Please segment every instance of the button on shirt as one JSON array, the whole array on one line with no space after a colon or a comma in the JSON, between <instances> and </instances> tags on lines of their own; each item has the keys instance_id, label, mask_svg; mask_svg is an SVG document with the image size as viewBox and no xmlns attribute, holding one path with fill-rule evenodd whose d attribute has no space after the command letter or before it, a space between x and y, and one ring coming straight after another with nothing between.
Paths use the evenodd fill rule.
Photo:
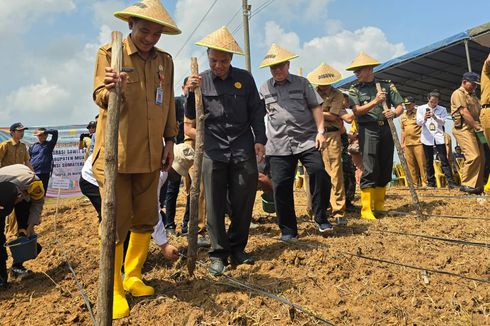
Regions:
<instances>
[{"instance_id":1,"label":"button on shirt","mask_svg":"<svg viewBox=\"0 0 490 326\"><path fill-rule=\"evenodd\" d=\"M20 142L15 142L12 138L1 143L0 144L0 167L7 166L15 164L24 164L29 162L30 158L28 152L27 147L24 143Z\"/></svg>"},{"instance_id":2,"label":"button on shirt","mask_svg":"<svg viewBox=\"0 0 490 326\"><path fill-rule=\"evenodd\" d=\"M448 116L446 108L438 105L433 109L428 106L428 103L417 107L417 124L422 127L421 140L422 144L431 146L437 144L445 144L443 127ZM429 118L425 122L425 114L427 111L429 109L433 116Z\"/></svg>"},{"instance_id":3,"label":"button on shirt","mask_svg":"<svg viewBox=\"0 0 490 326\"><path fill-rule=\"evenodd\" d=\"M400 120L401 128L405 134L405 145L408 146L421 145L421 136L422 128L417 123L416 117L417 115L417 109L415 108L411 112L407 111L401 116Z\"/></svg>"},{"instance_id":4,"label":"button on shirt","mask_svg":"<svg viewBox=\"0 0 490 326\"><path fill-rule=\"evenodd\" d=\"M266 155L270 155L285 156L299 154L316 146L317 127L311 109L316 107L324 103L322 99L306 78L290 74L284 82L279 84L272 78L263 84L259 91L261 97L265 101L267 117L266 127L267 131Z\"/></svg>"},{"instance_id":5,"label":"button on shirt","mask_svg":"<svg viewBox=\"0 0 490 326\"><path fill-rule=\"evenodd\" d=\"M323 102L322 106L323 112L329 112L337 116L341 116L341 111L343 108L343 94L338 90L332 87L331 87L325 92L320 91L322 90L317 89L319 95L323 98ZM326 131L330 131L327 129L333 129L338 128L339 131L343 123L338 119L335 121L329 121L324 118L324 124Z\"/></svg>"},{"instance_id":6,"label":"button on shirt","mask_svg":"<svg viewBox=\"0 0 490 326\"><path fill-rule=\"evenodd\" d=\"M202 78L201 87L203 103L205 128L204 133L204 155L211 160L236 163L245 161L255 157L254 143L265 144L267 140L265 134L264 116L265 114L264 105L259 96L254 79L248 71L230 66L229 74L224 80L212 74L210 69L201 74ZM185 113L186 118L192 120L196 118L195 101L195 95L192 91L188 94Z\"/></svg>"}]
</instances>

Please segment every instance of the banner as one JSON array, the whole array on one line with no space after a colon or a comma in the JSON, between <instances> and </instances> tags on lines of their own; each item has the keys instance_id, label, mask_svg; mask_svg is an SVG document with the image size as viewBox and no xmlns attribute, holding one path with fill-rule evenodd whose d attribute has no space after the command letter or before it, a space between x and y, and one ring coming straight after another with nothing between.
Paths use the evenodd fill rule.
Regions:
<instances>
[{"instance_id":1,"label":"banner","mask_svg":"<svg viewBox=\"0 0 490 326\"><path fill-rule=\"evenodd\" d=\"M59 134L58 140L53 152L53 169L47 191L47 197L57 197L59 192L61 198L65 198L78 196L82 196L79 187L79 179L84 162L85 150L79 150L79 134L88 132L84 125L70 125L72 126L50 127L44 127L47 129L57 129ZM32 134L37 127L28 127L21 142L25 143L28 147L38 141L37 137ZM0 141L9 140L10 136L9 128L0 128ZM49 141L51 136L47 136ZM60 187L60 183L65 186Z\"/></svg>"}]
</instances>

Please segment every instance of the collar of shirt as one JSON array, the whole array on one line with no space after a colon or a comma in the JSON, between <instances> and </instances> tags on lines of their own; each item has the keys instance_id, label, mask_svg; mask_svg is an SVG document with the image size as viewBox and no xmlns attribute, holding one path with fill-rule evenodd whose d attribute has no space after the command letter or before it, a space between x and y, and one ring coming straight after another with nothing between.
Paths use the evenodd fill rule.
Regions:
<instances>
[{"instance_id":1,"label":"collar of shirt","mask_svg":"<svg viewBox=\"0 0 490 326\"><path fill-rule=\"evenodd\" d=\"M139 55L139 51L138 49L134 43L131 38L131 34L129 34L125 40L123 42L123 46L129 56L134 55L132 54L138 53ZM153 47L151 51L151 58L155 58L157 54L156 51L155 47Z\"/></svg>"},{"instance_id":2,"label":"collar of shirt","mask_svg":"<svg viewBox=\"0 0 490 326\"><path fill-rule=\"evenodd\" d=\"M472 96L474 93L470 93L465 90L463 86L459 86L461 87L458 89L466 95Z\"/></svg>"},{"instance_id":3,"label":"collar of shirt","mask_svg":"<svg viewBox=\"0 0 490 326\"><path fill-rule=\"evenodd\" d=\"M14 146L18 145L19 143L20 145L20 141L18 142L17 142L12 138L8 140L10 141L9 142Z\"/></svg>"},{"instance_id":4,"label":"collar of shirt","mask_svg":"<svg viewBox=\"0 0 490 326\"><path fill-rule=\"evenodd\" d=\"M334 92L334 88L331 86L327 89L329 90L324 91L320 90L317 86L316 90L320 96L324 99L327 97L331 97L332 96Z\"/></svg>"},{"instance_id":5,"label":"collar of shirt","mask_svg":"<svg viewBox=\"0 0 490 326\"><path fill-rule=\"evenodd\" d=\"M288 74L285 80L283 81L286 82L292 83L292 78L291 74L288 73ZM272 86L276 87L278 85L283 85L285 84L280 84L273 78L271 78L272 84Z\"/></svg>"},{"instance_id":6,"label":"collar of shirt","mask_svg":"<svg viewBox=\"0 0 490 326\"><path fill-rule=\"evenodd\" d=\"M234 75L235 75L233 66L230 65L229 71L228 74L224 80L225 80L229 79L234 80ZM222 79L216 75L209 69L211 76L213 80L213 81L217 79L218 78Z\"/></svg>"}]
</instances>

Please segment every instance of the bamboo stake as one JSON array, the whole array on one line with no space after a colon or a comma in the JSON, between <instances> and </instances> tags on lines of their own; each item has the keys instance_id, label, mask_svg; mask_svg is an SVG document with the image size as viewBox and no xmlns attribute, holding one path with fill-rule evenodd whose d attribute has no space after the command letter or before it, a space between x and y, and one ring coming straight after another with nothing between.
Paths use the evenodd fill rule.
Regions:
<instances>
[{"instance_id":1,"label":"bamboo stake","mask_svg":"<svg viewBox=\"0 0 490 326\"><path fill-rule=\"evenodd\" d=\"M115 188L117 175L118 141L119 111L121 100L121 86L118 82L115 87L110 91L109 96L107 115L105 139L105 154L104 187L103 206L101 228L101 250L99 266L99 282L97 308L97 316L96 320L98 326L112 325L113 292L114 276L115 239L116 223L116 193ZM111 66L115 72L120 72L122 68L122 33L113 30L112 35L112 47Z\"/></svg>"},{"instance_id":2,"label":"bamboo stake","mask_svg":"<svg viewBox=\"0 0 490 326\"><path fill-rule=\"evenodd\" d=\"M199 200L203 155L204 133L204 119L202 99L202 95L200 87L196 87L194 91L195 97L196 119L196 139L195 146L194 169L194 173L192 177L192 184L190 194L190 215L189 224L188 247L187 255L188 259L187 264L189 274L192 275L196 265L197 253L198 220ZM197 58L192 56L191 63L191 71L192 75L198 75L199 72Z\"/></svg>"},{"instance_id":3,"label":"bamboo stake","mask_svg":"<svg viewBox=\"0 0 490 326\"><path fill-rule=\"evenodd\" d=\"M393 118L389 118L388 121L392 136L401 164L406 176L413 203L415 206L417 213L417 217L420 219L425 219L424 215L423 215L420 203L417 194L413 185L413 182L410 174L408 168L403 152L397 133L393 120ZM390 111L387 104L385 99L383 102L383 107L384 111ZM376 82L376 86L377 92L382 92L382 90L379 82Z\"/></svg>"}]
</instances>

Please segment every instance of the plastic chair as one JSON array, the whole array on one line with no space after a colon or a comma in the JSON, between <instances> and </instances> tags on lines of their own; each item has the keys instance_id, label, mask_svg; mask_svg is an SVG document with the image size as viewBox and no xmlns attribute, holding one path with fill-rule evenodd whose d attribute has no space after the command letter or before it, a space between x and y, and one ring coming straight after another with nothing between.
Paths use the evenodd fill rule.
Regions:
<instances>
[{"instance_id":1,"label":"plastic chair","mask_svg":"<svg viewBox=\"0 0 490 326\"><path fill-rule=\"evenodd\" d=\"M389 183L390 187L393 186L398 186L400 182L397 170L396 169L395 165L393 165L392 170L392 181Z\"/></svg>"},{"instance_id":2,"label":"plastic chair","mask_svg":"<svg viewBox=\"0 0 490 326\"><path fill-rule=\"evenodd\" d=\"M408 183L406 175L400 162L395 165L396 170L398 171L398 175L400 184L406 186L404 187L408 187Z\"/></svg>"},{"instance_id":3,"label":"plastic chair","mask_svg":"<svg viewBox=\"0 0 490 326\"><path fill-rule=\"evenodd\" d=\"M446 186L447 182L444 174L442 169L442 165L441 161L437 160L434 160L433 164L435 173L436 184L438 188L442 188Z\"/></svg>"},{"instance_id":4,"label":"plastic chair","mask_svg":"<svg viewBox=\"0 0 490 326\"><path fill-rule=\"evenodd\" d=\"M458 157L460 158L456 158L456 169L459 176L459 179L462 180L462 172L465 161L466 160L462 157Z\"/></svg>"}]
</instances>

